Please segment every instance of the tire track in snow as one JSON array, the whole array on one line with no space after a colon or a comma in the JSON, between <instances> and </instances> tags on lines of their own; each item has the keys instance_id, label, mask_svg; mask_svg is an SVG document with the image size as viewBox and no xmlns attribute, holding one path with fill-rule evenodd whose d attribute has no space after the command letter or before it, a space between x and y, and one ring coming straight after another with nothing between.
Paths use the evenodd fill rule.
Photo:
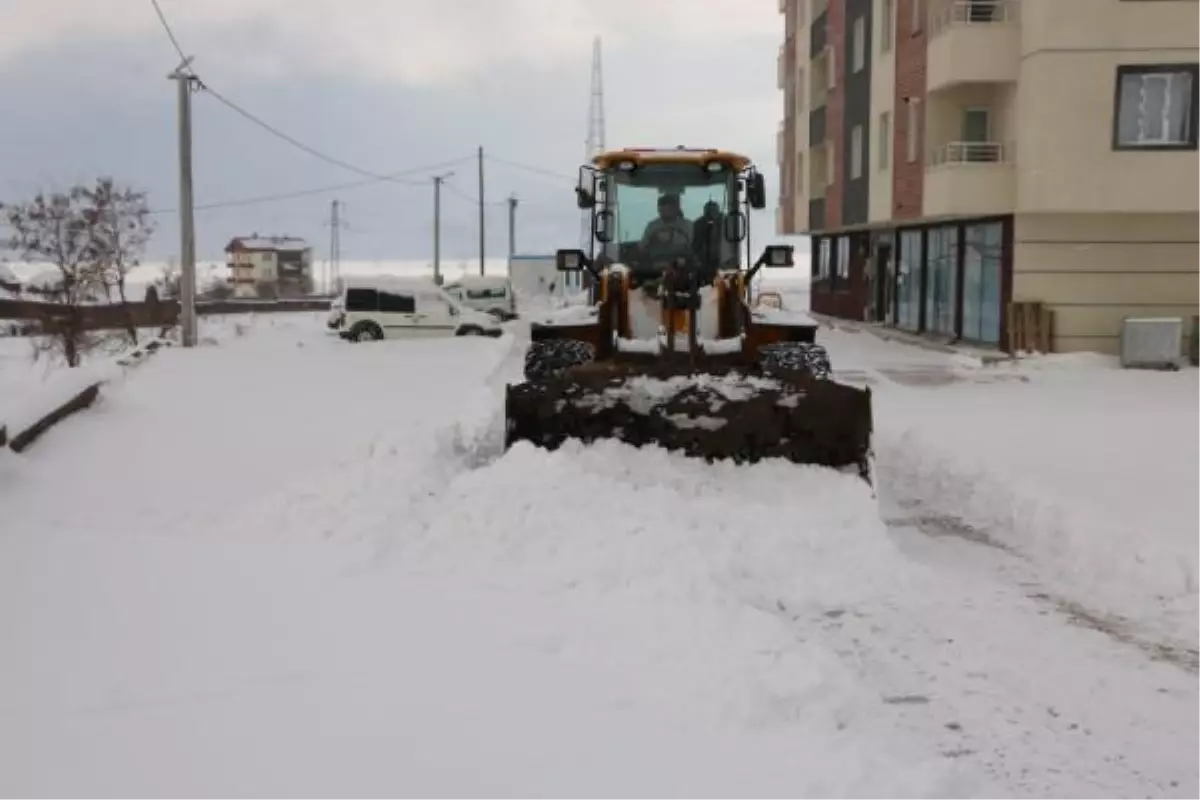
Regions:
<instances>
[{"instance_id":1,"label":"tire track in snow","mask_svg":"<svg viewBox=\"0 0 1200 800\"><path fill-rule=\"evenodd\" d=\"M909 527L934 540L950 538L960 540L996 552L996 558L1012 562L1003 572L1013 575L1017 584L1025 590L1025 596L1050 608L1066 622L1102 633L1115 642L1135 649L1153 661L1168 663L1192 675L1200 674L1200 650L1186 643L1153 635L1141 629L1136 622L1120 615L1100 612L1079 601L1049 587L1038 577L1038 568L1031 558L990 531L971 524L956 514L931 509L923 502L910 495L902 498L888 498L884 521L891 529ZM886 471L882 480L887 481Z\"/></svg>"}]
</instances>

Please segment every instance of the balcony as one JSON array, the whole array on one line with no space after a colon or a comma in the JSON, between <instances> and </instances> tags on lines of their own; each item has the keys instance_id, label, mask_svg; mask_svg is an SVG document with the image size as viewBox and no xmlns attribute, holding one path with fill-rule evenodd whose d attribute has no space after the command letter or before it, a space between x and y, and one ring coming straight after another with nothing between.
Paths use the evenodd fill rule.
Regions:
<instances>
[{"instance_id":1,"label":"balcony","mask_svg":"<svg viewBox=\"0 0 1200 800\"><path fill-rule=\"evenodd\" d=\"M820 231L825 228L826 208L826 202L824 197L810 199L808 206L808 231Z\"/></svg>"},{"instance_id":2,"label":"balcony","mask_svg":"<svg viewBox=\"0 0 1200 800\"><path fill-rule=\"evenodd\" d=\"M1010 213L1014 210L1016 199L1016 172L1011 147L997 142L973 142L951 141L933 149L928 158L925 174L923 194L923 215L929 217L976 216Z\"/></svg>"},{"instance_id":3,"label":"balcony","mask_svg":"<svg viewBox=\"0 0 1200 800\"><path fill-rule=\"evenodd\" d=\"M827 120L826 107L823 105L810 111L809 116L809 139L808 144L809 148L817 147L825 143L827 132Z\"/></svg>"},{"instance_id":4,"label":"balcony","mask_svg":"<svg viewBox=\"0 0 1200 800\"><path fill-rule=\"evenodd\" d=\"M940 0L930 11L926 77L927 92L933 92L964 83L1014 83L1018 78L1020 63L1020 33L1018 21L1019 3L1015 0Z\"/></svg>"},{"instance_id":5,"label":"balcony","mask_svg":"<svg viewBox=\"0 0 1200 800\"><path fill-rule=\"evenodd\" d=\"M814 58L825 51L828 43L828 15L824 9L818 14L815 5L813 9L814 15L810 29L810 53Z\"/></svg>"}]
</instances>

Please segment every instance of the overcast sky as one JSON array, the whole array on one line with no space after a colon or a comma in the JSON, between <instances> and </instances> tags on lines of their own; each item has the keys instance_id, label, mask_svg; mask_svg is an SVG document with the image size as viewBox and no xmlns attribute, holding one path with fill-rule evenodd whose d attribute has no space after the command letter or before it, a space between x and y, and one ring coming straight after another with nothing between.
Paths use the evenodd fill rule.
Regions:
<instances>
[{"instance_id":1,"label":"overcast sky","mask_svg":"<svg viewBox=\"0 0 1200 800\"><path fill-rule=\"evenodd\" d=\"M518 250L549 251L579 240L579 218L571 189L586 146L592 37L602 35L608 146L712 145L746 152L765 172L771 206L779 188L774 142L782 103L775 72L783 22L774 0L159 0L184 50L195 57L195 72L214 90L312 148L376 174L418 169L402 183L381 182L274 202L197 211L198 256L216 260L229 237L256 232L305 236L323 259L328 247L330 202L336 197L345 204L342 252L345 259L425 259L431 252L432 188L426 166L459 159L443 199L443 253L447 259L474 258L477 252L477 146L493 157L543 169L549 176L486 159L488 256L503 256L507 249L506 195L519 196ZM148 0L0 0L0 92L5 120L0 125L0 199L12 201L105 175L148 192L154 208L169 211L178 205L176 94L167 74L179 61ZM320 161L250 123L202 92L193 100L196 201L199 205L364 181L357 173ZM177 217L163 212L149 259L165 259L178 254ZM754 217L756 244L773 237L773 208Z\"/></svg>"}]
</instances>

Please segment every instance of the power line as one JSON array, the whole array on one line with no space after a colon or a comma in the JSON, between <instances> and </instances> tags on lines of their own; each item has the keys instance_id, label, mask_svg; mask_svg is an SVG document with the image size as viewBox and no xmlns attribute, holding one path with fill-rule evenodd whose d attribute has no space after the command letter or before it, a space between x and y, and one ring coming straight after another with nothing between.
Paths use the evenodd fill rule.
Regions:
<instances>
[{"instance_id":1,"label":"power line","mask_svg":"<svg viewBox=\"0 0 1200 800\"><path fill-rule=\"evenodd\" d=\"M151 0L151 2L160 22L181 60L186 62L187 58L169 24L157 0Z\"/></svg>"},{"instance_id":2,"label":"power line","mask_svg":"<svg viewBox=\"0 0 1200 800\"><path fill-rule=\"evenodd\" d=\"M363 168L315 149L267 122L223 95L198 77L195 77L199 88L239 115L296 148L327 163L369 178L386 181L394 180L393 176L386 175ZM186 64L190 63L188 58L184 53L158 1L151 0L154 9L166 33L177 52Z\"/></svg>"},{"instance_id":3,"label":"power line","mask_svg":"<svg viewBox=\"0 0 1200 800\"><path fill-rule=\"evenodd\" d=\"M201 81L200 86L202 90L239 115L296 148L328 163L376 180L391 181L395 178L380 173L365 169L317 150L303 143L248 111L227 98Z\"/></svg>"},{"instance_id":4,"label":"power line","mask_svg":"<svg viewBox=\"0 0 1200 800\"><path fill-rule=\"evenodd\" d=\"M209 210L253 205L280 201L338 191L343 191L377 184L386 181L413 186L425 186L425 181L409 180L402 180L401 177L455 165L474 159L474 156L466 156L452 160L392 173L386 176L273 194L219 201L196 205L195 210ZM175 213L178 209L154 209L149 214L162 214Z\"/></svg>"},{"instance_id":5,"label":"power line","mask_svg":"<svg viewBox=\"0 0 1200 800\"><path fill-rule=\"evenodd\" d=\"M569 176L565 174L556 172L491 155L487 155L486 158L497 163L532 173L567 181L576 182L578 176Z\"/></svg>"}]
</instances>

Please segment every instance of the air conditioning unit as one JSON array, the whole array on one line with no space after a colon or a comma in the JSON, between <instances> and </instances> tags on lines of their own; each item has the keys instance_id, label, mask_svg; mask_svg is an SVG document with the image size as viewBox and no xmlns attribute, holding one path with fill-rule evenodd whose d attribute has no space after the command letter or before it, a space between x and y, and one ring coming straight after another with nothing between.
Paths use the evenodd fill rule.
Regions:
<instances>
[{"instance_id":1,"label":"air conditioning unit","mask_svg":"<svg viewBox=\"0 0 1200 800\"><path fill-rule=\"evenodd\" d=\"M1120 346L1120 359L1122 367L1178 370L1181 365L1183 330L1183 319L1170 317L1156 318L1137 317L1123 319Z\"/></svg>"}]
</instances>

